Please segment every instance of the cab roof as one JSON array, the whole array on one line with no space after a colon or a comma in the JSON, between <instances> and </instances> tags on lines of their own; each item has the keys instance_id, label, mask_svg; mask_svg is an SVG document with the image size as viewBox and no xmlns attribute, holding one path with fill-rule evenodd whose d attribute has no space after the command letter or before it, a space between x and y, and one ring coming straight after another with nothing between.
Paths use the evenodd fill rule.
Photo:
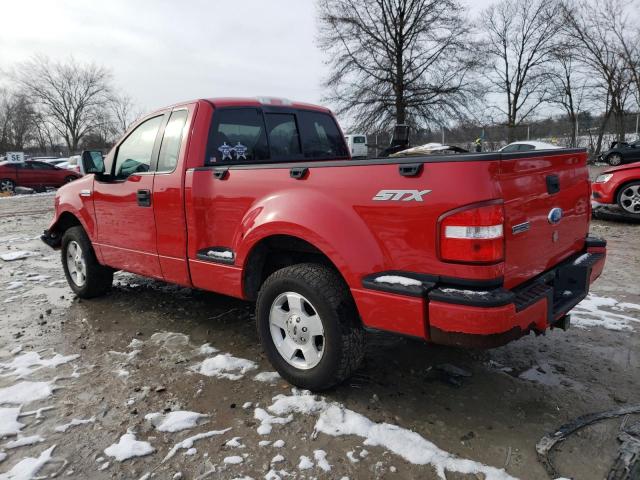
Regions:
<instances>
[{"instance_id":1,"label":"cab roof","mask_svg":"<svg viewBox=\"0 0 640 480\"><path fill-rule=\"evenodd\" d=\"M324 112L331 112L328 108L308 103L293 101L285 98L273 97L223 97L221 98L215 98L203 99L216 107L247 106L253 106L257 107L266 106L279 107L277 106L298 109L314 110Z\"/></svg>"}]
</instances>

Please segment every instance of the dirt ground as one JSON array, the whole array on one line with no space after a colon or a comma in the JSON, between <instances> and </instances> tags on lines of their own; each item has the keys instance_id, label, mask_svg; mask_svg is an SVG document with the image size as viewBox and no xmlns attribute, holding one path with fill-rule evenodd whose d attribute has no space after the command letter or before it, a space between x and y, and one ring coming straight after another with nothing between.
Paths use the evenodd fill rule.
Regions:
<instances>
[{"instance_id":1,"label":"dirt ground","mask_svg":"<svg viewBox=\"0 0 640 480\"><path fill-rule=\"evenodd\" d=\"M573 318L575 325L566 332L554 330L541 337L530 336L491 351L470 351L437 347L393 336L371 335L364 366L349 382L319 397L299 392L273 374L255 375L272 371L258 344L251 304L206 292L181 288L119 272L111 294L89 302L74 298L64 279L59 255L37 239L52 217L52 194L0 199L0 253L23 251L36 253L26 259L0 262L0 401L0 430L21 430L0 440L0 479L27 478L13 475L35 464L38 477L107 479L284 478L439 478L436 466L447 464L446 478L550 478L536 456L535 444L545 434L580 415L640 403L640 226L594 220L591 233L609 240L607 268ZM561 443L551 455L559 476L580 479L605 479L620 445L618 439L621 417L585 428ZM190 428L173 432L162 431L144 415L179 411L205 414ZM354 426L328 434L321 421L326 421L329 404L346 419L355 413L361 424L374 425L367 436ZM227 353L238 359L239 369L210 377L200 373L203 360ZM142 443L129 446L141 455L118 462L111 447L123 437L121 448L133 436ZM468 376L451 375L450 364L463 370ZM17 439L33 444L10 448ZM284 410L276 408L284 402L295 406ZM202 432L203 438L180 442ZM73 420L86 420L62 429Z\"/></svg>"}]
</instances>

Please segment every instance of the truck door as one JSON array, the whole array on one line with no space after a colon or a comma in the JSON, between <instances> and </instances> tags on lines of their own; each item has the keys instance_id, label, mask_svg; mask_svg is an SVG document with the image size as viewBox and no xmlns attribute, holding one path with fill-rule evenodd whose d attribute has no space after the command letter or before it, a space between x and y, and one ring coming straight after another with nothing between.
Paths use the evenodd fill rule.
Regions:
<instances>
[{"instance_id":1,"label":"truck door","mask_svg":"<svg viewBox=\"0 0 640 480\"><path fill-rule=\"evenodd\" d=\"M158 256L163 276L166 281L187 286L191 284L187 265L186 224L184 208L184 180L187 145L187 135L197 104L191 104L173 109L164 130L155 170L152 201L154 208Z\"/></svg>"},{"instance_id":2,"label":"truck door","mask_svg":"<svg viewBox=\"0 0 640 480\"><path fill-rule=\"evenodd\" d=\"M163 278L157 253L156 230L152 197L154 175L151 167L157 157L160 141L160 130L167 115L159 114L143 121L115 148L108 180L103 181L96 179L94 183L94 205L97 224L97 243L101 251L104 263L112 267L151 277Z\"/></svg>"}]
</instances>

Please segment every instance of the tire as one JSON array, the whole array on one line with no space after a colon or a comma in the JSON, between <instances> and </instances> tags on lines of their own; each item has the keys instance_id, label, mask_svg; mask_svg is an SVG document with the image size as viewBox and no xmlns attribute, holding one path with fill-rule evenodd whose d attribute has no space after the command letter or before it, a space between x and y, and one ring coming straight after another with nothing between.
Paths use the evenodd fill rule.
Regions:
<instances>
[{"instance_id":1,"label":"tire","mask_svg":"<svg viewBox=\"0 0 640 480\"><path fill-rule=\"evenodd\" d=\"M627 184L620 188L616 197L616 202L624 212L638 216L640 216L640 181L636 181Z\"/></svg>"},{"instance_id":2,"label":"tire","mask_svg":"<svg viewBox=\"0 0 640 480\"><path fill-rule=\"evenodd\" d=\"M75 226L67 229L62 238L61 258L65 275L70 287L78 297L86 299L103 295L110 290L113 280L113 270L100 264L97 260L90 241L82 227Z\"/></svg>"},{"instance_id":3,"label":"tire","mask_svg":"<svg viewBox=\"0 0 640 480\"><path fill-rule=\"evenodd\" d=\"M622 156L618 153L611 153L607 158L607 162L612 166L618 166L622 164Z\"/></svg>"},{"instance_id":4,"label":"tire","mask_svg":"<svg viewBox=\"0 0 640 480\"><path fill-rule=\"evenodd\" d=\"M14 192L15 190L16 185L14 181L10 179L1 179L0 182L0 192Z\"/></svg>"},{"instance_id":5,"label":"tire","mask_svg":"<svg viewBox=\"0 0 640 480\"><path fill-rule=\"evenodd\" d=\"M330 268L317 264L306 263L290 266L277 271L267 278L259 292L256 307L257 330L263 348L270 362L282 377L295 386L314 391L326 390L344 381L360 366L364 355L364 332L359 323L356 307L347 286L341 277ZM290 297L294 305L296 296L301 297L302 310L301 319L295 314L297 310L289 305ZM313 336L313 330L317 331L319 321L322 328L322 335ZM307 355L312 348L319 357L316 364L314 355ZM289 355L292 346L301 348L293 355ZM284 329L275 324L284 322ZM303 328L299 325L308 325L308 331Z\"/></svg>"}]
</instances>

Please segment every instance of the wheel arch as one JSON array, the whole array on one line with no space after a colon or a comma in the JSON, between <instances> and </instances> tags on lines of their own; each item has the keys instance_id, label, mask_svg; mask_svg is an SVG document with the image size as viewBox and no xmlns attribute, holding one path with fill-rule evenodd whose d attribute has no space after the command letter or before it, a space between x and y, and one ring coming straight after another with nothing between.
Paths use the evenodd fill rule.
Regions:
<instances>
[{"instance_id":1,"label":"wheel arch","mask_svg":"<svg viewBox=\"0 0 640 480\"><path fill-rule=\"evenodd\" d=\"M281 268L301 263L318 263L329 267L335 271L345 283L348 289L347 282L337 266L326 253L309 241L294 235L286 234L274 234L263 237L253 244L245 258L243 265L242 286L244 297L252 301L256 299L261 286L270 275Z\"/></svg>"}]
</instances>

